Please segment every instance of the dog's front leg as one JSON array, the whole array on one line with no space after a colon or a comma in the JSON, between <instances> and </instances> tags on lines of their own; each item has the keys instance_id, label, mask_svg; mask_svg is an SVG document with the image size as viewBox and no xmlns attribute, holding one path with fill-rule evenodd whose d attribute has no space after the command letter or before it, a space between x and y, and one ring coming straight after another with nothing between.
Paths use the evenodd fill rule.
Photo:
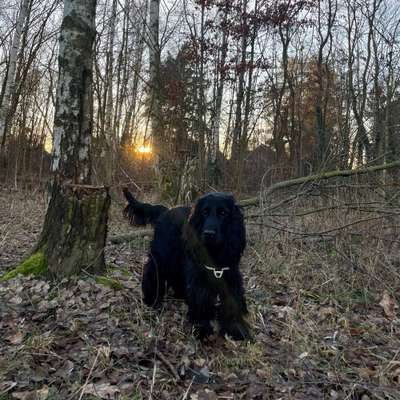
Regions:
<instances>
[{"instance_id":1,"label":"dog's front leg","mask_svg":"<svg viewBox=\"0 0 400 400\"><path fill-rule=\"evenodd\" d=\"M197 285L193 284L188 286L187 291L188 315L188 320L192 323L195 335L201 338L211 335L214 331L210 323L211 319L215 319L216 311L215 307L216 297L208 290Z\"/></svg>"},{"instance_id":2,"label":"dog's front leg","mask_svg":"<svg viewBox=\"0 0 400 400\"><path fill-rule=\"evenodd\" d=\"M239 286L234 285L232 286L224 286L221 295L221 304L218 313L218 317L221 327L221 334L224 335L226 334L236 340L249 340L252 338L249 326L243 315L247 313L247 309L244 297L243 289L240 284Z\"/></svg>"}]
</instances>

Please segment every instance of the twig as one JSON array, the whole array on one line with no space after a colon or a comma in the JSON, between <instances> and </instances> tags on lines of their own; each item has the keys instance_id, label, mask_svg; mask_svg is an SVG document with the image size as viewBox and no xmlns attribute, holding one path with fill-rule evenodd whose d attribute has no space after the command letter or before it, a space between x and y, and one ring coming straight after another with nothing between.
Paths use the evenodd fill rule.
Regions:
<instances>
[{"instance_id":1,"label":"twig","mask_svg":"<svg viewBox=\"0 0 400 400\"><path fill-rule=\"evenodd\" d=\"M173 366L170 362L161 352L157 351L156 354L157 357L163 362L173 375L176 380L179 381L180 379L179 375L178 374Z\"/></svg>"},{"instance_id":2,"label":"twig","mask_svg":"<svg viewBox=\"0 0 400 400\"><path fill-rule=\"evenodd\" d=\"M188 395L193 383L194 379L194 377L193 377L189 385L182 398L182 400L186 400Z\"/></svg>"},{"instance_id":3,"label":"twig","mask_svg":"<svg viewBox=\"0 0 400 400\"><path fill-rule=\"evenodd\" d=\"M253 223L250 225L260 225L273 229L282 231L288 233L301 236L323 236L329 233L337 231L342 230L350 226L365 222L366 222L383 218L382 216L378 216L376 217L372 217L359 220L334 228L323 231L317 232L309 232L311 233L304 232L299 232L293 231L289 229L284 228L263 223Z\"/></svg>"},{"instance_id":4,"label":"twig","mask_svg":"<svg viewBox=\"0 0 400 400\"><path fill-rule=\"evenodd\" d=\"M100 349L98 349L96 356L91 368L84 384L82 388L81 393L79 399L80 400L81 400L84 394L85 389L87 385L92 374L98 359L100 353Z\"/></svg>"},{"instance_id":5,"label":"twig","mask_svg":"<svg viewBox=\"0 0 400 400\"><path fill-rule=\"evenodd\" d=\"M154 366L153 370L152 381L150 390L149 399L151 400L152 398L152 396L154 388L156 375L157 368L157 364L158 363L154 362Z\"/></svg>"}]
</instances>

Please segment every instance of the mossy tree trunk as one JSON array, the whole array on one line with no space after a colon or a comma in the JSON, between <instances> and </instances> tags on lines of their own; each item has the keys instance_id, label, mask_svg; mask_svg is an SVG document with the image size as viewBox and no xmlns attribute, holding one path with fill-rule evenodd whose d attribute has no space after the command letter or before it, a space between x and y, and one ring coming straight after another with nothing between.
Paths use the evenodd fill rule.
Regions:
<instances>
[{"instance_id":1,"label":"mossy tree trunk","mask_svg":"<svg viewBox=\"0 0 400 400\"><path fill-rule=\"evenodd\" d=\"M36 250L43 254L50 274L57 277L79 273L84 269L92 274L100 272L105 268L104 251L107 229L107 222L110 199L107 188L91 186L91 164L90 149L92 134L92 77L93 45L95 37L95 20L96 0L64 0L64 11L60 37L59 64L59 75L54 123L52 168L54 175L51 196L41 236Z\"/></svg>"}]
</instances>

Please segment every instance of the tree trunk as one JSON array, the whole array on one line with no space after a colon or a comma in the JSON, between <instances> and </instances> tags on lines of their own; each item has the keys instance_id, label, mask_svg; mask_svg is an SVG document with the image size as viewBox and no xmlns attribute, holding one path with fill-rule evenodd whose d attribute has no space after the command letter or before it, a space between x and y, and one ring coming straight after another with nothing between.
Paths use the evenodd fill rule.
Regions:
<instances>
[{"instance_id":1,"label":"tree trunk","mask_svg":"<svg viewBox=\"0 0 400 400\"><path fill-rule=\"evenodd\" d=\"M6 77L5 76L4 92L0 106L0 140L1 146L4 146L7 133L7 121L9 114L10 105L12 96L15 89L15 81L17 61L18 53L19 53L22 30L27 14L30 0L21 0L21 7L17 18L16 25L11 47Z\"/></svg>"},{"instance_id":2,"label":"tree trunk","mask_svg":"<svg viewBox=\"0 0 400 400\"><path fill-rule=\"evenodd\" d=\"M319 40L317 63L317 93L315 107L316 135L316 160L318 168L322 167L329 158L329 147L330 137L329 137L326 125L326 113L329 100L329 95L328 93L330 81L328 66L332 43L332 29L336 16L337 4L334 9L334 6L331 0L328 1L328 13L326 22L322 20L321 0L318 0L318 23L317 27ZM328 56L324 56L325 46L329 44ZM326 29L326 34L324 35L323 30Z\"/></svg>"},{"instance_id":3,"label":"tree trunk","mask_svg":"<svg viewBox=\"0 0 400 400\"><path fill-rule=\"evenodd\" d=\"M116 140L113 123L113 111L115 111L115 106L113 92L114 55L114 42L117 13L117 1L113 0L112 5L111 16L109 22L108 44L107 48L106 63L104 97L105 95L105 127L104 138L108 143L107 165L106 172L106 180L107 184L111 184L114 174L114 163L116 147Z\"/></svg>"},{"instance_id":4,"label":"tree trunk","mask_svg":"<svg viewBox=\"0 0 400 400\"><path fill-rule=\"evenodd\" d=\"M159 31L159 14L160 0L150 0L149 19L149 61L150 75L151 95L150 112L151 134L153 142L153 150L156 157L157 167L158 173L161 174L162 168L163 153L162 150L162 134L159 128L160 122L159 82L160 60Z\"/></svg>"},{"instance_id":5,"label":"tree trunk","mask_svg":"<svg viewBox=\"0 0 400 400\"><path fill-rule=\"evenodd\" d=\"M124 123L122 132L121 143L121 148L129 147L132 143L132 124L134 126L137 109L138 97L139 79L142 69L144 48L145 46L145 33L147 25L146 18L142 16L142 22L141 24L138 17L136 34L138 38L134 55L133 81L130 96L131 102L125 115ZM147 3L145 4L143 14L147 16ZM127 34L129 31L130 25L127 28Z\"/></svg>"},{"instance_id":6,"label":"tree trunk","mask_svg":"<svg viewBox=\"0 0 400 400\"><path fill-rule=\"evenodd\" d=\"M210 152L209 161L209 167L210 183L217 186L220 174L218 163L219 135L222 103L224 87L225 75L224 67L225 66L228 48L228 33L226 28L223 28L220 60L217 61L217 69L216 73L217 77L216 87L215 106L213 111L211 123L210 144L209 148ZM227 18L227 11L224 12L224 23Z\"/></svg>"},{"instance_id":7,"label":"tree trunk","mask_svg":"<svg viewBox=\"0 0 400 400\"><path fill-rule=\"evenodd\" d=\"M110 199L107 189L90 186L91 178L91 168L90 147L92 135L92 76L93 44L95 36L95 20L96 0L64 0L64 12L60 38L59 63L59 75L55 113L52 169L54 173L52 192L41 236L36 251L43 254L50 274L57 277L79 273L83 269L92 273L97 273L104 269L104 247L106 238L108 211Z\"/></svg>"},{"instance_id":8,"label":"tree trunk","mask_svg":"<svg viewBox=\"0 0 400 400\"><path fill-rule=\"evenodd\" d=\"M244 98L245 90L245 78L246 66L247 44L247 33L242 33L240 53L241 55L240 59L240 63L237 68L239 69L238 85L238 89L236 99L236 104L235 121L233 130L232 141L232 159L235 165L235 169L239 168L240 154L240 148L242 137L243 130L242 111L242 106ZM245 28L247 25L247 20L246 16L247 10L247 0L243 0L242 7L242 11L243 19L242 23Z\"/></svg>"}]
</instances>

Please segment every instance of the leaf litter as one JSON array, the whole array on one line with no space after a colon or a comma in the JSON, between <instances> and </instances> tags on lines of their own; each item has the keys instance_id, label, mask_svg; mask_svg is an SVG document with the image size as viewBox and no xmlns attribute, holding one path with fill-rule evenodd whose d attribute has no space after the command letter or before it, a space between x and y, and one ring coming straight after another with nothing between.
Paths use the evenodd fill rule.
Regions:
<instances>
[{"instance_id":1,"label":"leaf litter","mask_svg":"<svg viewBox=\"0 0 400 400\"><path fill-rule=\"evenodd\" d=\"M249 230L249 248L243 260L243 269L250 312L249 317L255 338L254 343L238 343L215 335L202 343L193 337L186 319L186 308L183 302L169 298L160 312L153 312L141 303L140 280L143 263L148 247L148 239L138 239L134 242L115 245L107 244L107 277L114 279L121 285L118 290L96 281L96 277L84 276L55 283L29 277L20 277L0 284L0 399L123 399L283 399L397 399L400 388L400 326L397 302L399 292L387 291L381 285L370 289L370 302L344 297L336 285L325 285L323 290L317 290L318 271L309 279L309 268L319 269L309 261L318 254L305 255L294 248L287 248L285 255L272 244L267 247ZM14 249L23 231L30 240L20 240L18 253L8 250L1 254L0 271L4 271L30 250L36 239L44 213L34 209L29 224L22 218L13 225ZM131 228L122 220L119 209L113 209L110 226L111 234L130 232ZM264 247L266 255L257 261L252 256L252 248L261 254ZM43 203L31 201L24 205L33 209ZM273 266L288 264L288 268L276 271ZM345 292L348 288L344 276L340 282ZM13 202L14 214L22 213ZM327 281L325 269L320 281ZM367 285L360 281L360 288Z\"/></svg>"}]
</instances>

